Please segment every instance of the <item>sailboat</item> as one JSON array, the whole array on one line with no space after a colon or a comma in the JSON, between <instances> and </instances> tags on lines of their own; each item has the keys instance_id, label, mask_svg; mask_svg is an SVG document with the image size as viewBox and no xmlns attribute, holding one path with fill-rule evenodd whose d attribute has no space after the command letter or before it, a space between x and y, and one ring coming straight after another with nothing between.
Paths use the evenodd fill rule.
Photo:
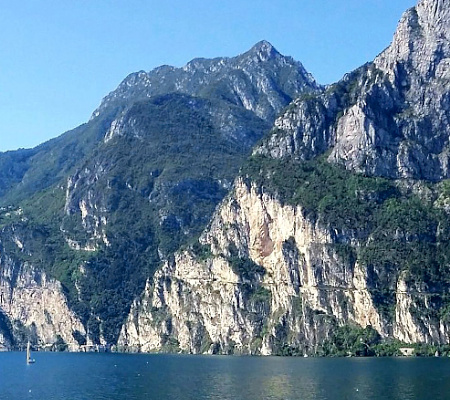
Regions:
<instances>
[{"instance_id":1,"label":"sailboat","mask_svg":"<svg viewBox=\"0 0 450 400\"><path fill-rule=\"evenodd\" d=\"M27 346L27 364L30 364L35 363L35 360L31 358L30 341L28 341Z\"/></svg>"}]
</instances>

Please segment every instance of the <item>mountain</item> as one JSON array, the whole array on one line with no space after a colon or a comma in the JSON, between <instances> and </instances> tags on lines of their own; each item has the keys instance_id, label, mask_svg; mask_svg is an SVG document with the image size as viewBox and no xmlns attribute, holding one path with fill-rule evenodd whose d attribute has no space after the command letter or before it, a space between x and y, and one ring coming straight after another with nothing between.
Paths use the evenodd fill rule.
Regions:
<instances>
[{"instance_id":1,"label":"mountain","mask_svg":"<svg viewBox=\"0 0 450 400\"><path fill-rule=\"evenodd\" d=\"M331 150L327 157L330 162L342 165L349 170L372 176L437 181L449 178L449 122L450 114L449 91L450 85L448 67L450 51L447 1L422 1L403 15L391 45L371 62L345 76L343 80L331 86L321 96L312 96L305 100L298 99L274 125L280 131L270 136L257 152L277 158L282 158L294 155L303 159L310 159Z\"/></svg>"},{"instance_id":2,"label":"mountain","mask_svg":"<svg viewBox=\"0 0 450 400\"><path fill-rule=\"evenodd\" d=\"M121 83L117 89L104 98L98 109L94 111L92 118L96 118L107 110L126 107L130 103L158 95L177 92L199 97L206 97L210 99L223 100L251 111L261 118L267 121L272 121L283 108L292 100L302 93L307 93L314 89L320 88L309 73L304 68L302 64L282 55L268 41L261 41L245 53L233 58L200 59L194 59L182 68L163 66L147 73L143 71L131 74Z\"/></svg>"},{"instance_id":3,"label":"mountain","mask_svg":"<svg viewBox=\"0 0 450 400\"><path fill-rule=\"evenodd\" d=\"M88 122L34 149L0 153L1 180L0 185L0 205L7 205L17 203L38 191L48 187L75 171L84 158L89 158L91 153L102 141L109 130L136 102L143 101L155 96L177 93L211 100L216 104L220 103L225 107L236 106L241 109L251 111L254 116L263 120L270 127L278 113L294 98L300 94L321 89L304 67L290 57L283 56L268 42L260 41L247 52L233 58L195 59L182 68L163 66L148 72L141 71L130 75L115 90L105 97ZM239 125L237 121L233 119L230 125ZM222 119L224 127L227 121Z\"/></svg>"},{"instance_id":4,"label":"mountain","mask_svg":"<svg viewBox=\"0 0 450 400\"><path fill-rule=\"evenodd\" d=\"M148 279L142 295L135 300L118 341L120 348L147 351L162 349L167 346L187 352L303 355L395 355L402 346L414 344L417 352L434 354L436 348L448 355L450 326L450 244L449 89L449 61L450 4L449 0L421 0L403 15L391 45L371 62L348 74L322 92L299 95L278 117L271 132L258 143L236 179L230 193L220 204L197 246L179 251Z\"/></svg>"},{"instance_id":5,"label":"mountain","mask_svg":"<svg viewBox=\"0 0 450 400\"><path fill-rule=\"evenodd\" d=\"M32 150L0 154L3 181L0 185L0 343L7 347L18 346L27 339L59 348L101 344L127 351L171 351L191 353L309 355L396 355L402 346L413 345L419 354L450 353L450 297L449 62L450 0L420 0L415 8L405 11L391 44L375 60L344 76L339 82L324 88L316 84L299 63L278 53L268 42L261 42L239 57L209 60L195 59L182 68L163 67L130 75L101 104L86 124Z\"/></svg>"},{"instance_id":6,"label":"mountain","mask_svg":"<svg viewBox=\"0 0 450 400\"><path fill-rule=\"evenodd\" d=\"M147 277L151 277L162 261L173 258L174 251L195 242L231 186L241 164L250 153L253 146L270 129L276 115L297 95L321 90L301 64L281 55L268 42L260 42L246 53L234 58L209 60L197 59L182 68L161 67L147 73L140 72L125 79L116 90L107 96L88 122L34 149L0 154L1 178L0 191L0 327L6 347L19 346L27 337L39 344L64 343L68 346L96 343L115 344L133 300L144 288ZM62 317L68 324L63 331L58 327Z\"/></svg>"}]
</instances>

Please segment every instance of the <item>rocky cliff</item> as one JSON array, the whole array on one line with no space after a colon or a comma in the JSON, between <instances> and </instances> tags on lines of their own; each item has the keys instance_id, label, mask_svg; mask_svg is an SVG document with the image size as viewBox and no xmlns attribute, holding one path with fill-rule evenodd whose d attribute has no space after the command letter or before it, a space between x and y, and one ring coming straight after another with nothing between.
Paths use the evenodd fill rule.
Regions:
<instances>
[{"instance_id":1,"label":"rocky cliff","mask_svg":"<svg viewBox=\"0 0 450 400\"><path fill-rule=\"evenodd\" d=\"M248 51L236 57L208 59L199 58L191 61L182 68L163 66L148 72L142 71L129 75L116 89L105 97L98 109L94 111L92 118L95 118L112 108L124 108L138 100L144 100L154 96L170 93L181 93L193 96L218 100L225 100L233 105L241 106L267 121L272 121L287 104L301 93L308 93L312 90L319 90L320 86L316 83L311 75L306 71L301 63L280 54L268 41L260 41Z\"/></svg>"},{"instance_id":2,"label":"rocky cliff","mask_svg":"<svg viewBox=\"0 0 450 400\"><path fill-rule=\"evenodd\" d=\"M277 119L271 133L254 149L253 154L197 245L167 261L146 284L143 294L135 301L119 339L121 347L144 351L179 350L190 352L265 354L326 354L341 346L338 335L356 326L360 328L357 339L361 354L380 341L449 344L448 288L450 260L448 213L449 139L448 33L450 25L448 0L421 0L416 7L407 11L402 18L392 44L372 62L349 74L322 93L301 95ZM367 338L376 331L369 344Z\"/></svg>"},{"instance_id":3,"label":"rocky cliff","mask_svg":"<svg viewBox=\"0 0 450 400\"><path fill-rule=\"evenodd\" d=\"M63 288L60 282L49 277L45 272L36 268L29 262L20 262L6 255L11 252L6 250L13 246L17 252L25 253L29 252L19 231L3 229L0 245L0 346L8 348L21 348L29 339L33 345L50 348L62 345L72 350L78 350L82 344L86 344L86 331L82 322L69 307Z\"/></svg>"},{"instance_id":4,"label":"rocky cliff","mask_svg":"<svg viewBox=\"0 0 450 400\"><path fill-rule=\"evenodd\" d=\"M436 293L410 283L400 273L385 289L391 286L392 306L389 316L379 298L379 286L385 284L384 269L372 269L345 250L365 245L354 232L343 233L319 220L311 219L301 205L295 206L285 204L262 188L238 178L230 196L222 204L201 240L202 247L176 254L173 260L167 262L146 285L144 293L134 302L127 322L122 329L118 344L124 349L145 351L180 350L193 353L296 354L316 354L322 344L339 325L354 324L375 329L383 338L395 338L406 343L448 343L449 324L446 319L437 317Z\"/></svg>"},{"instance_id":5,"label":"rocky cliff","mask_svg":"<svg viewBox=\"0 0 450 400\"><path fill-rule=\"evenodd\" d=\"M372 62L347 75L339 82L329 87L324 94L297 99L276 122L274 133L255 152L273 157L288 157L293 156L308 159L329 151L328 161L342 165L355 172L392 178L425 179L435 181L449 178L449 88L449 71L450 50L448 37L450 29L450 21L447 1L419 1L417 6L407 11L401 19L392 44Z\"/></svg>"},{"instance_id":6,"label":"rocky cliff","mask_svg":"<svg viewBox=\"0 0 450 400\"><path fill-rule=\"evenodd\" d=\"M113 92L105 98L88 123L32 150L0 154L0 204L6 205L0 215L0 240L5 241L4 255L15 265L22 265L61 283L61 292L68 307L83 324L85 340L95 343L115 343L133 300L145 287L145 279L153 274L161 262L169 259L176 250L196 240L209 221L215 209L230 188L241 164L250 153L253 145L269 131L275 117L291 100L302 93L316 92L322 90L299 63L278 53L268 42L260 42L247 52L235 58L195 59L182 68L162 67L149 72L132 74ZM12 230L21 231L21 242L26 251L19 251L7 233ZM50 337L39 330L35 341L46 342ZM72 343L66 331L59 340ZM8 211L10 206L12 210L21 209L22 217ZM20 344L22 339L13 332L15 343Z\"/></svg>"},{"instance_id":7,"label":"rocky cliff","mask_svg":"<svg viewBox=\"0 0 450 400\"><path fill-rule=\"evenodd\" d=\"M338 320L352 321L363 326L370 324L387 336L388 331L372 301L367 285L366 271L356 264L348 265L333 248L333 233L306 218L301 206L284 205L258 188L239 179L236 183L232 194L221 206L210 227L201 240L203 246L209 250L202 258L191 251L178 253L172 261L165 264L155 275L152 283L148 282L143 296L133 304L127 324L123 327L119 344L145 351L156 350L170 343L176 343L181 350L194 353L209 352L256 354L270 354L288 346L304 352L312 352L329 334Z\"/></svg>"},{"instance_id":8,"label":"rocky cliff","mask_svg":"<svg viewBox=\"0 0 450 400\"><path fill-rule=\"evenodd\" d=\"M195 353L281 354L390 354L403 343L449 344L450 304L450 254L449 81L448 77L450 0L421 0L401 18L393 43L378 57L325 89L316 84L299 63L278 53L267 41L234 58L196 59L182 68L164 67L131 75L105 98L88 123L32 151L0 155L0 165L8 169L0 174L0 204L13 206L0 208L0 341L8 347L22 345L29 337L37 344L118 344L120 349L136 351L181 351Z\"/></svg>"}]
</instances>

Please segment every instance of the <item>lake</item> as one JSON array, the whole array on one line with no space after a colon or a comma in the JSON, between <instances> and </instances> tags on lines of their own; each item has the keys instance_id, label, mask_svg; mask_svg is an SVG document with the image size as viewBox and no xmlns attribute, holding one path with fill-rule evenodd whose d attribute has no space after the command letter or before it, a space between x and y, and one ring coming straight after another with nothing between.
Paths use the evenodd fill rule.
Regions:
<instances>
[{"instance_id":1,"label":"lake","mask_svg":"<svg viewBox=\"0 0 450 400\"><path fill-rule=\"evenodd\" d=\"M200 356L149 354L54 353L32 353L37 363L30 365L25 364L25 353L8 352L0 354L0 400L34 399L47 400L132 400L154 399L163 400L191 400L221 399L238 400L283 399L322 400L367 399L385 400L432 399L450 399L450 359L446 358L292 358L270 357Z\"/></svg>"}]
</instances>

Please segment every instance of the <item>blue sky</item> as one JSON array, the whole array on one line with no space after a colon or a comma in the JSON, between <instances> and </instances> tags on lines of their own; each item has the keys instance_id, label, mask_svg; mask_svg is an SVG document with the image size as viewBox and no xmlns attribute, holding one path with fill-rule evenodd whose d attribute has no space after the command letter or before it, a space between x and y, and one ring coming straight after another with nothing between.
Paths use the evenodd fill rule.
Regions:
<instances>
[{"instance_id":1,"label":"blue sky","mask_svg":"<svg viewBox=\"0 0 450 400\"><path fill-rule=\"evenodd\" d=\"M292 56L303 64L319 83L331 83L341 79L342 75L371 60L389 44L401 14L408 8L415 5L416 0L229 0L225 1L207 0L35 0L13 1L0 0L0 151L33 147L87 121L104 96L116 87L129 73L140 70L150 70L162 64L182 66L195 57L235 56L248 50L254 44L263 39L268 40L283 54Z\"/></svg>"}]
</instances>

